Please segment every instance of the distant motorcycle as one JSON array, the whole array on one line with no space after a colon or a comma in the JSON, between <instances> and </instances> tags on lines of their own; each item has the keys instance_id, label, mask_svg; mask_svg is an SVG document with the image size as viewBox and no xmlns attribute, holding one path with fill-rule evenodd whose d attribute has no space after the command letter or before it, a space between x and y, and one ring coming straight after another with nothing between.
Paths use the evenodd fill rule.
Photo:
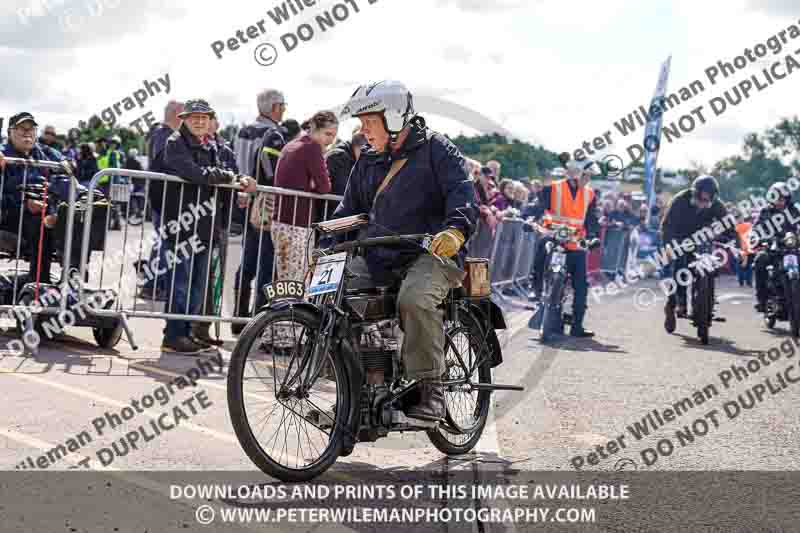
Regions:
<instances>
[{"instance_id":1,"label":"distant motorcycle","mask_svg":"<svg viewBox=\"0 0 800 533\"><path fill-rule=\"evenodd\" d=\"M676 268L688 268L690 275L691 289L686 292L691 295L690 304L691 311L684 316L677 316L679 318L691 320L692 326L696 328L698 337L702 344L708 344L710 328L713 322L725 322L725 318L715 316L716 299L715 294L715 280L718 270L722 265L718 257L713 254L713 243L705 242L700 244L694 252L688 254Z\"/></svg>"},{"instance_id":2,"label":"distant motorcycle","mask_svg":"<svg viewBox=\"0 0 800 533\"><path fill-rule=\"evenodd\" d=\"M532 222L533 229L543 237L552 239L544 245L547 255L542 301L529 322L529 327L541 330L540 338L541 342L549 342L555 334L563 335L565 324L570 324L572 320L572 314L564 311L570 295L571 279L570 275L566 268L567 251L567 244L575 242L580 250L591 250L601 245L598 239L587 240L577 237L578 232L576 228L562 224L552 224L548 228Z\"/></svg>"},{"instance_id":3,"label":"distant motorcycle","mask_svg":"<svg viewBox=\"0 0 800 533\"><path fill-rule=\"evenodd\" d=\"M765 326L772 329L777 321L789 321L791 333L794 338L800 337L800 268L798 260L798 235L790 231L780 240L774 240L769 247L761 247L760 250L766 250L768 254L779 261L780 267L776 268L771 265L767 267L767 276L768 298L764 315Z\"/></svg>"}]
</instances>

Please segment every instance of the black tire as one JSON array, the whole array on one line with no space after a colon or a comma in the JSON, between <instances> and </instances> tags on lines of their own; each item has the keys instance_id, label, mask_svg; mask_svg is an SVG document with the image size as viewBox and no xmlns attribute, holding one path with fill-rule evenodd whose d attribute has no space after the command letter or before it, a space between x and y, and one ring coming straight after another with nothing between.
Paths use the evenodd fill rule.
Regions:
<instances>
[{"instance_id":1,"label":"black tire","mask_svg":"<svg viewBox=\"0 0 800 533\"><path fill-rule=\"evenodd\" d=\"M40 341L44 341L45 335L43 324L43 319L46 315L39 315L37 318L32 315L23 319L25 322L30 321L32 322L32 328L36 333ZM28 339L25 338L24 333L26 330L25 326L18 316L15 313L16 325L16 332L27 348L36 348L28 343ZM28 292L24 292L18 299L18 304L23 306L30 307L34 300L33 295Z\"/></svg>"},{"instance_id":2,"label":"black tire","mask_svg":"<svg viewBox=\"0 0 800 533\"><path fill-rule=\"evenodd\" d=\"M460 455L470 452L480 439L484 430L491 402L491 392L486 390L474 391L475 405L467 408L465 414L459 409L463 404L463 400L457 400L455 395L459 393L445 387L446 424L441 424L435 429L426 432L431 442L440 452L449 455ZM491 383L491 357L489 345L484 340L486 336L479 322L470 314L463 312L459 314L459 321L447 330L444 356L447 369L443 379L452 380L466 377L464 371L455 355L457 350L468 369L472 366L472 362L483 357L483 362L477 366L470 377L472 382L487 383ZM469 344L469 350L464 350L465 344ZM467 342L462 342L461 338L466 338Z\"/></svg>"},{"instance_id":3,"label":"black tire","mask_svg":"<svg viewBox=\"0 0 800 533\"><path fill-rule=\"evenodd\" d=\"M127 224L134 227L142 225L144 219L143 215L137 214L131 214L127 220Z\"/></svg>"},{"instance_id":4,"label":"black tire","mask_svg":"<svg viewBox=\"0 0 800 533\"><path fill-rule=\"evenodd\" d=\"M551 283L545 299L545 304L542 325L541 342L549 342L555 333L559 333L563 334L562 307L562 301L564 286L564 277L561 275L556 275Z\"/></svg>"},{"instance_id":5,"label":"black tire","mask_svg":"<svg viewBox=\"0 0 800 533\"><path fill-rule=\"evenodd\" d=\"M699 339L703 345L709 344L709 332L713 310L714 297L713 292L712 279L710 273L700 277L695 283L697 284L696 297L693 303L697 307L694 311L696 325Z\"/></svg>"},{"instance_id":6,"label":"black tire","mask_svg":"<svg viewBox=\"0 0 800 533\"><path fill-rule=\"evenodd\" d=\"M107 349L112 349L120 342L123 332L123 328L121 322L118 322L115 327L105 328L93 328L93 335L97 345L102 348Z\"/></svg>"},{"instance_id":7,"label":"black tire","mask_svg":"<svg viewBox=\"0 0 800 533\"><path fill-rule=\"evenodd\" d=\"M789 280L788 295L790 304L789 309L790 326L792 337L796 338L800 338L800 280L796 279Z\"/></svg>"},{"instance_id":8,"label":"black tire","mask_svg":"<svg viewBox=\"0 0 800 533\"><path fill-rule=\"evenodd\" d=\"M229 415L237 437L244 451L257 467L266 474L286 482L304 482L316 478L328 469L338 458L342 450L349 411L349 384L346 369L341 357L328 353L327 360L333 371L333 380L336 386L333 422L328 441L319 458L303 468L292 468L277 461L266 451L253 431L245 404L245 396L251 394L245 392L245 369L255 343L259 343L259 350L263 351L264 342L261 334L277 323L290 321L303 327L299 334L292 327L292 335L301 339L315 339L320 327L320 317L306 310L290 308L278 311L263 311L249 322L240 336L231 355L227 383ZM295 344L290 350L287 346L280 347L280 337L273 337L272 362L277 357L285 358L284 367L296 369L299 359ZM275 410L279 405L287 407L273 391L266 391L264 398L274 400ZM301 408L299 420L306 420L312 428L321 429L309 421L310 411L306 415ZM262 414L255 417L256 424L267 424ZM298 419L292 418L298 425L298 436L301 437ZM297 416L296 411L290 407L286 410ZM259 390L263 390L268 383L264 382ZM278 428L283 425L283 417ZM332 381L326 376L327 383ZM268 407L263 413L269 412ZM309 435L306 427L305 434Z\"/></svg>"}]
</instances>

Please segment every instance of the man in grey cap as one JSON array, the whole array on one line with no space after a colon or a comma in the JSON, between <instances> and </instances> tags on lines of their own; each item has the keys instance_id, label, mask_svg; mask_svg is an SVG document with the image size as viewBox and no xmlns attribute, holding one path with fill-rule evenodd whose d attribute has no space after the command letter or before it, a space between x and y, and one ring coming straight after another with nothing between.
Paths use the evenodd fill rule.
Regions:
<instances>
[{"instance_id":1,"label":"man in grey cap","mask_svg":"<svg viewBox=\"0 0 800 533\"><path fill-rule=\"evenodd\" d=\"M245 174L256 178L259 185L272 185L279 155L282 148L286 143L280 123L286 110L286 101L283 93L274 89L267 89L257 95L257 105L259 114L255 122L241 129L236 140L235 149L237 164L240 171ZM259 229L245 220L243 261L236 273L234 290L235 294L235 315L243 317L251 315L250 301L252 294L251 284L256 276L255 309L259 308L265 299L260 288L271 281L274 258L274 248L270 232L270 223L274 206L272 195L267 195L265 213L263 218L265 223ZM239 334L245 326L238 324L232 324L231 329L234 334ZM241 205L246 205L246 197Z\"/></svg>"}]
</instances>

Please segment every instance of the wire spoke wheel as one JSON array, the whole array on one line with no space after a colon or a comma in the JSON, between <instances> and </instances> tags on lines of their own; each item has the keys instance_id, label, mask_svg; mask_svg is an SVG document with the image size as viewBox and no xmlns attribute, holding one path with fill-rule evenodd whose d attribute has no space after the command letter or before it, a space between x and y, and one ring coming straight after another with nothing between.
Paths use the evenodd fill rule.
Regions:
<instances>
[{"instance_id":1,"label":"wire spoke wheel","mask_svg":"<svg viewBox=\"0 0 800 533\"><path fill-rule=\"evenodd\" d=\"M305 310L287 309L280 311L266 311L254 318L243 331L232 355L228 378L228 400L231 419L240 443L253 462L264 472L284 481L306 481L318 476L333 464L341 451L348 404L348 386L344 365L331 352L324 354L325 370L312 383L309 378L312 370L311 358L319 339L319 317Z\"/></svg>"},{"instance_id":2,"label":"wire spoke wheel","mask_svg":"<svg viewBox=\"0 0 800 533\"><path fill-rule=\"evenodd\" d=\"M435 429L427 432L432 443L442 452L451 455L463 454L471 450L481 437L487 419L490 402L490 391L478 391L473 385L477 383L491 384L491 375L489 346L484 339L484 333L478 322L469 314L461 312L458 323L453 323L446 331L445 351L444 396L447 413L445 424L441 424Z\"/></svg>"}]
</instances>

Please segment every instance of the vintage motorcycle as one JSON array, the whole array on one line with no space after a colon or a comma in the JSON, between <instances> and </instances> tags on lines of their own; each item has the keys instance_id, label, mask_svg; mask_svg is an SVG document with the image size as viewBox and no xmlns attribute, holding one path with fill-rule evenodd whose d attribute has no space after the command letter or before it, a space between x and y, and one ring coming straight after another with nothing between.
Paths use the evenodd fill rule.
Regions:
<instances>
[{"instance_id":1,"label":"vintage motorcycle","mask_svg":"<svg viewBox=\"0 0 800 533\"><path fill-rule=\"evenodd\" d=\"M709 333L713 322L726 322L724 317L715 316L716 300L715 280L718 269L723 266L725 259L719 257L713 252L714 242L703 242L674 265L673 268L685 269L687 275L679 274L677 279L684 280L691 285L691 290L687 290L687 295L690 295L690 311L684 316L678 315L677 318L690 320L692 326L696 329L699 340L705 345L709 344Z\"/></svg>"},{"instance_id":2,"label":"vintage motorcycle","mask_svg":"<svg viewBox=\"0 0 800 533\"><path fill-rule=\"evenodd\" d=\"M781 267L777 268L771 265L767 267L767 276L768 298L764 315L765 326L772 329L777 321L789 321L792 336L796 338L800 337L800 267L798 263L798 236L793 232L789 232L780 240L774 240L769 247L761 247L760 249L766 249L769 254L779 260Z\"/></svg>"},{"instance_id":3,"label":"vintage motorcycle","mask_svg":"<svg viewBox=\"0 0 800 533\"><path fill-rule=\"evenodd\" d=\"M348 287L356 276L347 268L358 252L374 246L415 246L427 250L432 239L430 235L401 235L353 240L315 251L316 263L310 285L293 281L277 281L263 288L268 302L243 330L231 356L228 378L229 413L239 442L250 459L266 474L287 482L308 481L322 474L341 456L349 456L358 442L371 442L397 431L425 431L433 445L448 456L467 453L479 442L489 413L491 392L499 390L524 390L520 386L492 384L492 369L502 363L501 347L495 330L507 327L501 312L487 295L471 296L462 288L452 290L442 305L445 318L445 371L443 378L447 416L438 423L406 418L402 408L417 395L419 382L406 380L400 352L402 341L396 307L398 286ZM353 216L314 225L323 236L347 233L369 222L365 217Z\"/></svg>"},{"instance_id":4,"label":"vintage motorcycle","mask_svg":"<svg viewBox=\"0 0 800 533\"><path fill-rule=\"evenodd\" d=\"M566 267L567 255L567 243L576 243L579 249L592 250L601 244L596 238L588 241L578 238L578 232L576 228L562 224L552 224L546 227L534 222L530 224L541 237L552 239L545 244L545 250L548 256L544 278L542 301L536 309L529 322L529 327L533 329L540 329L540 339L542 343L549 342L556 335L563 335L565 324L571 324L572 314L564 311L568 308L567 303L570 298L571 277Z\"/></svg>"}]
</instances>

